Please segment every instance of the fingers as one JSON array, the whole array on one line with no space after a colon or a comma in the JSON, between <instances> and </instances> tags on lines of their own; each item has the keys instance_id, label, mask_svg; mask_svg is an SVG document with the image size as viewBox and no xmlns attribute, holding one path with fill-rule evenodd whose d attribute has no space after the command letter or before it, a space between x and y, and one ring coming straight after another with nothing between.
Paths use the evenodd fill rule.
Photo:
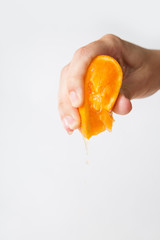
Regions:
<instances>
[{"instance_id":1,"label":"fingers","mask_svg":"<svg viewBox=\"0 0 160 240\"><path fill-rule=\"evenodd\" d=\"M66 131L70 134L72 133L74 129L78 128L80 124L79 118L79 114L77 109L71 107L71 106L70 102L67 102L66 99L62 99L62 102L59 103L59 112L61 119L63 123L63 125Z\"/></svg>"},{"instance_id":2,"label":"fingers","mask_svg":"<svg viewBox=\"0 0 160 240\"><path fill-rule=\"evenodd\" d=\"M61 120L62 120L65 130L70 134L72 133L74 129L78 128L80 124L80 120L79 113L77 109L72 107L68 94L67 84L66 80L68 76L69 63L68 65L64 67L61 73L59 90L58 99L58 108Z\"/></svg>"},{"instance_id":3,"label":"fingers","mask_svg":"<svg viewBox=\"0 0 160 240\"><path fill-rule=\"evenodd\" d=\"M114 112L117 114L124 115L129 113L132 109L132 105L130 100L123 95L119 95L118 99L117 100L113 109L113 113Z\"/></svg>"}]
</instances>

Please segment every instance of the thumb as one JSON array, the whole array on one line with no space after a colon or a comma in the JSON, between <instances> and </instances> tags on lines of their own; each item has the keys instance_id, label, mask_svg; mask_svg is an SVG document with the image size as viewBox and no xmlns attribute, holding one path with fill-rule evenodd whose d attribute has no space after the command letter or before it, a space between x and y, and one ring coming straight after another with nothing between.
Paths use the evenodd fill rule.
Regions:
<instances>
[{"instance_id":1,"label":"thumb","mask_svg":"<svg viewBox=\"0 0 160 240\"><path fill-rule=\"evenodd\" d=\"M124 115L129 113L132 109L132 105L130 100L123 95L121 93L118 97L113 109L113 113L114 112L117 114Z\"/></svg>"}]
</instances>

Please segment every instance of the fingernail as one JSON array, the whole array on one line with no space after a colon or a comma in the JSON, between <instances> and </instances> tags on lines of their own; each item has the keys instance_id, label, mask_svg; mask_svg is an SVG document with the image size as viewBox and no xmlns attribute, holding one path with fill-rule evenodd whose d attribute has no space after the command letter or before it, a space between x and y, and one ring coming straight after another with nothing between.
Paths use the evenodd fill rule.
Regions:
<instances>
[{"instance_id":1,"label":"fingernail","mask_svg":"<svg viewBox=\"0 0 160 240\"><path fill-rule=\"evenodd\" d=\"M63 121L65 128L68 132L73 130L74 129L76 125L76 122L71 116L67 116L63 118Z\"/></svg>"},{"instance_id":2,"label":"fingernail","mask_svg":"<svg viewBox=\"0 0 160 240\"><path fill-rule=\"evenodd\" d=\"M67 133L70 135L72 135L73 131L72 130L68 130Z\"/></svg>"},{"instance_id":3,"label":"fingernail","mask_svg":"<svg viewBox=\"0 0 160 240\"><path fill-rule=\"evenodd\" d=\"M79 88L77 88L76 91L71 91L70 94L70 99L73 107L79 107L81 103L82 94L82 90Z\"/></svg>"}]
</instances>

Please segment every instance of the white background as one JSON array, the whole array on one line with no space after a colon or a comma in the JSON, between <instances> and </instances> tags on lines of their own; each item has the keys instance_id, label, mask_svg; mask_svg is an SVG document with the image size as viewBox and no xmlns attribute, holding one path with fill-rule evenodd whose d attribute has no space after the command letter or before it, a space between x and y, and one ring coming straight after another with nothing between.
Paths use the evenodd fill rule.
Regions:
<instances>
[{"instance_id":1,"label":"white background","mask_svg":"<svg viewBox=\"0 0 160 240\"><path fill-rule=\"evenodd\" d=\"M57 95L60 71L63 66L68 63L76 49L98 38L107 33L113 33L127 40L148 48L160 48L160 17L158 1L130 1L126 0L116 1L101 0L97 1L72 1L37 0L18 1L0 0L0 240L7 240L93 240L133 240L144 240L160 240L160 114L160 92L146 99L133 101L133 111L127 116L114 115L115 121L112 133L105 132L92 139L89 144L89 156L86 155L83 139L78 131L71 136L66 134L59 119L57 108Z\"/></svg>"}]
</instances>

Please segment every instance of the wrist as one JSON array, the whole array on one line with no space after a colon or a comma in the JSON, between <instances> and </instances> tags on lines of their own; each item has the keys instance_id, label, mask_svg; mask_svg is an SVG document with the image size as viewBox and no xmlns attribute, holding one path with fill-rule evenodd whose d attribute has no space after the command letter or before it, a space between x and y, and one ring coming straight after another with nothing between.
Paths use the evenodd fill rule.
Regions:
<instances>
[{"instance_id":1,"label":"wrist","mask_svg":"<svg viewBox=\"0 0 160 240\"><path fill-rule=\"evenodd\" d=\"M149 50L150 54L149 61L149 66L150 64L149 68L151 75L151 77L149 81L153 82L152 83L152 88L153 92L155 92L159 90L160 90L160 50Z\"/></svg>"}]
</instances>

